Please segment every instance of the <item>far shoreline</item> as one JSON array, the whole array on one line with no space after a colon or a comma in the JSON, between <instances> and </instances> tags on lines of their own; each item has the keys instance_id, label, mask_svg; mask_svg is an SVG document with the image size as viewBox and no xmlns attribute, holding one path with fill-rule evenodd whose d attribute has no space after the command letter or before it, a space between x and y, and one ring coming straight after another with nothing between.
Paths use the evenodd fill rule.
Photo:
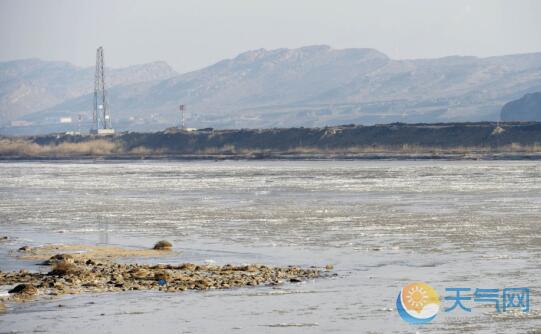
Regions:
<instances>
[{"instance_id":1,"label":"far shoreline","mask_svg":"<svg viewBox=\"0 0 541 334\"><path fill-rule=\"evenodd\" d=\"M205 160L418 160L541 160L541 122L485 122L467 123L420 123L416 124L396 123L364 126L354 124L316 128L305 128L301 127L258 129L197 129L169 128L163 131L151 133L139 132L123 132L105 135L70 133L56 133L44 135L19 137L0 136L0 161L87 160L159 160L182 161Z\"/></svg>"},{"instance_id":2,"label":"far shoreline","mask_svg":"<svg viewBox=\"0 0 541 334\"><path fill-rule=\"evenodd\" d=\"M60 162L64 161L69 162L79 161L90 162L127 162L150 161L268 161L428 161L432 160L451 161L541 161L541 152L537 153L509 152L500 152L498 153L486 153L460 154L454 153L420 154L389 153L367 154L282 154L278 153L274 154L256 155L150 155L146 156L132 155L83 156L21 156L17 155L11 156L0 155L0 162Z\"/></svg>"}]
</instances>

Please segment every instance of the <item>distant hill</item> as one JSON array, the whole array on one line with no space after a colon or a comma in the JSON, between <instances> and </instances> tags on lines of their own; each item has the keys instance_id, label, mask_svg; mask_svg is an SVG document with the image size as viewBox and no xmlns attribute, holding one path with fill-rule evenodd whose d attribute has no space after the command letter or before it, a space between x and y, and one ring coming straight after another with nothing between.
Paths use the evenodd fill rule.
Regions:
<instances>
[{"instance_id":1,"label":"distant hill","mask_svg":"<svg viewBox=\"0 0 541 334\"><path fill-rule=\"evenodd\" d=\"M436 122L498 120L502 105L525 94L541 90L541 53L524 54L484 58L454 56L436 59L394 60L374 49L333 49L327 46L309 46L296 49L256 50L243 53L232 59L227 59L197 71L178 75L166 71L163 79L118 82L109 79L109 96L114 125L118 129L141 131L155 131L178 124L178 104L187 104L186 120L189 127L242 128L305 126L320 126L355 123L368 124L394 122ZM26 108L24 114L16 113L17 118L34 124L19 132L64 130L58 123L60 117L91 112L92 94L81 94L82 88L71 94L66 94L77 86L68 82L62 87L56 87L62 94L47 94L42 99L41 90L49 92L49 88L28 88L28 97L20 93L19 100ZM89 87L93 84L92 69L87 69L86 81ZM1 78L0 92L4 90L5 78ZM109 70L108 76L114 77L115 70ZM6 106L0 106L2 112L7 113ZM65 71L57 69L59 77ZM14 133L3 128L0 132Z\"/></svg>"},{"instance_id":2,"label":"distant hill","mask_svg":"<svg viewBox=\"0 0 541 334\"><path fill-rule=\"evenodd\" d=\"M537 92L535 93L527 94L519 99L510 102L504 105L501 112L501 119L504 121L541 121L541 92Z\"/></svg>"},{"instance_id":3,"label":"distant hill","mask_svg":"<svg viewBox=\"0 0 541 334\"><path fill-rule=\"evenodd\" d=\"M19 119L26 114L38 112L37 119L39 119L39 111L46 109L77 97L91 93L94 85L94 67L81 68L65 62L47 61L36 59L26 59L0 63L0 119L4 122ZM152 63L117 69L107 69L107 85L114 86L145 82L169 78L177 74L170 66L163 62ZM92 109L92 105L83 108L87 112Z\"/></svg>"}]
</instances>

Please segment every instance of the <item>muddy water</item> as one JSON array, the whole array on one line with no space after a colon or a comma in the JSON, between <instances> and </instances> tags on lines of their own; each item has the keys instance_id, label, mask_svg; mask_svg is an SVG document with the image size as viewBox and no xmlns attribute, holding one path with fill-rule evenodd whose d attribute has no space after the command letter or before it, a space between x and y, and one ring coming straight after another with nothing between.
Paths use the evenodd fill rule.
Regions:
<instances>
[{"instance_id":1,"label":"muddy water","mask_svg":"<svg viewBox=\"0 0 541 334\"><path fill-rule=\"evenodd\" d=\"M293 264L302 266L333 264L338 277L280 286L217 291L180 293L140 292L71 296L19 304L7 304L8 312L0 316L0 331L69 333L174 331L179 333L222 332L253 333L373 332L380 333L438 332L524 333L541 327L541 164L537 162L360 161L352 162L315 161L301 162L258 161L254 162L133 162L123 163L23 162L0 164L0 235L9 235L10 241L0 243L0 269L5 271L26 268L44 270L30 261L19 261L8 255L9 251L23 245L38 245L48 243L81 243L149 247L158 239L171 239L178 254L163 258L133 259L129 261L174 263L183 262ZM423 281L434 287L443 299L446 287L488 288L530 287L530 311L498 313L490 303L469 303L473 312L440 312L431 324L411 325L403 321L396 311L395 300L401 286L414 281ZM451 306L449 301L442 300L442 308Z\"/></svg>"}]
</instances>

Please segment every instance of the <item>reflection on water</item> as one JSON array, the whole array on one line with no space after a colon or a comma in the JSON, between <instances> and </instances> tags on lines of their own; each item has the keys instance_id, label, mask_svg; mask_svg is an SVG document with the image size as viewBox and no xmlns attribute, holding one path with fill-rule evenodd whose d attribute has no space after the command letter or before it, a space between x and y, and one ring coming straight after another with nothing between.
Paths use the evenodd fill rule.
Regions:
<instances>
[{"instance_id":1,"label":"reflection on water","mask_svg":"<svg viewBox=\"0 0 541 334\"><path fill-rule=\"evenodd\" d=\"M97 219L98 225L98 242L96 242L100 245L108 245L109 243L109 223L107 218L104 219L102 216L98 215Z\"/></svg>"},{"instance_id":2,"label":"reflection on water","mask_svg":"<svg viewBox=\"0 0 541 334\"><path fill-rule=\"evenodd\" d=\"M58 302L15 305L15 309L0 318L0 327L25 331L45 329L54 332L90 331L91 326L134 332L146 330L133 324L141 321L154 330L179 330L187 332L315 332L357 332L361 331L409 333L413 330L436 332L524 332L541 326L541 316L538 312L541 270L541 166L535 162L358 161L350 162L283 162L260 161L254 162L156 162L102 163L0 163L0 229L18 238L11 248L24 243L63 242L84 242L149 247L158 239L171 239L180 255L166 259L145 259L156 262L215 261L219 264L253 262L276 264L324 265L332 262L339 277L280 287L179 294L144 293L67 297L61 301L69 307L57 308ZM410 281L427 281L441 294L449 286L496 288L527 286L531 288L532 313L500 316L485 307L470 315L441 313L429 327L416 328L403 322L393 308L399 288ZM54 319L61 317L69 327L59 329ZM0 259L0 268L13 267L13 261ZM0 251L9 247L0 243Z\"/></svg>"}]
</instances>

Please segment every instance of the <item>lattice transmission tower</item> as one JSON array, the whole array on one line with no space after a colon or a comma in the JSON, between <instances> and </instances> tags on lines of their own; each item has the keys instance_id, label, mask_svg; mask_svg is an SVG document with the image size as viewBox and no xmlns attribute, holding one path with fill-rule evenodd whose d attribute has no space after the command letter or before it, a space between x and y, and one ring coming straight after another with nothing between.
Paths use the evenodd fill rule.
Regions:
<instances>
[{"instance_id":1,"label":"lattice transmission tower","mask_svg":"<svg viewBox=\"0 0 541 334\"><path fill-rule=\"evenodd\" d=\"M96 54L95 82L94 87L94 100L93 119L93 123L97 130L106 129L112 129L112 122L109 108L107 100L105 81L104 64L104 58L103 47L98 47Z\"/></svg>"}]
</instances>

